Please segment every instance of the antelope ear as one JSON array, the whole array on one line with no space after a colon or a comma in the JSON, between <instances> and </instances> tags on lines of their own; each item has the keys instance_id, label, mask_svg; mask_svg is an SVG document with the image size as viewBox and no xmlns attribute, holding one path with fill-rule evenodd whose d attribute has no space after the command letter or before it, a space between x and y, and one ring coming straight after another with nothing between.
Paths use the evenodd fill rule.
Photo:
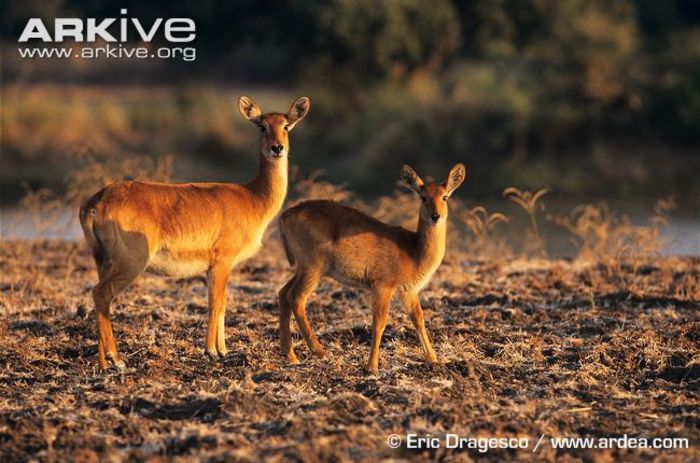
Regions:
<instances>
[{"instance_id":1,"label":"antelope ear","mask_svg":"<svg viewBox=\"0 0 700 463\"><path fill-rule=\"evenodd\" d=\"M409 188L418 193L421 189L424 184L423 180L421 179L411 167L407 165L403 165L401 172L401 178L406 184Z\"/></svg>"},{"instance_id":2,"label":"antelope ear","mask_svg":"<svg viewBox=\"0 0 700 463\"><path fill-rule=\"evenodd\" d=\"M287 117L289 124L289 130L291 130L297 122L301 121L306 115L310 108L310 102L309 98L305 97L301 97L292 104L288 113Z\"/></svg>"},{"instance_id":3,"label":"antelope ear","mask_svg":"<svg viewBox=\"0 0 700 463\"><path fill-rule=\"evenodd\" d=\"M238 100L238 107L240 112L242 116L254 124L259 125L262 114L260 107L251 99L245 96L241 96Z\"/></svg>"},{"instance_id":4,"label":"antelope ear","mask_svg":"<svg viewBox=\"0 0 700 463\"><path fill-rule=\"evenodd\" d=\"M466 176L466 167L461 163L457 163L451 170L446 181L446 186L447 194L451 195L453 191L459 187L464 180Z\"/></svg>"}]
</instances>

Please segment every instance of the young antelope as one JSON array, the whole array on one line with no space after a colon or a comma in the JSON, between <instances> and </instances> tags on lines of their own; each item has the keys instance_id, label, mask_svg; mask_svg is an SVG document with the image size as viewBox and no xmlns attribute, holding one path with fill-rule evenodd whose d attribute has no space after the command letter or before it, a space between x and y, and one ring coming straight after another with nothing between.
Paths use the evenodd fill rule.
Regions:
<instances>
[{"instance_id":1,"label":"young antelope","mask_svg":"<svg viewBox=\"0 0 700 463\"><path fill-rule=\"evenodd\" d=\"M418 225L416 232L386 224L355 209L332 201L318 200L304 202L283 212L280 218L281 236L290 264L296 265L296 273L279 292L281 350L291 363L298 362L291 343L290 332L290 315L292 311L310 350L321 357L326 354L312 330L306 315L306 302L324 275L345 284L367 288L372 291L372 322L373 336L367 367L368 372L377 372L381 338L387 323L389 305L395 294L399 296L408 310L427 360L436 363L437 358L425 328L419 293L426 285L442 261L445 252L448 209L448 199L465 178L466 172L464 165L458 163L451 170L446 180L441 183L424 183L411 167L403 166L401 173L402 180L421 198Z\"/></svg>"}]
</instances>

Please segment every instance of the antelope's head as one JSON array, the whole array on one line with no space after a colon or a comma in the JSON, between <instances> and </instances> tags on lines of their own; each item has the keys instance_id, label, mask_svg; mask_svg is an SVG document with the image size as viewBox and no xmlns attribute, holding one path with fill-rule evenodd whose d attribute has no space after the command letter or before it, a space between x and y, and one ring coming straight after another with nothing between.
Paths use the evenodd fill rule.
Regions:
<instances>
[{"instance_id":1,"label":"antelope's head","mask_svg":"<svg viewBox=\"0 0 700 463\"><path fill-rule=\"evenodd\" d=\"M271 113L263 114L259 106L251 99L245 96L241 96L238 101L238 107L241 114L261 131L260 148L260 154L269 161L275 161L286 158L289 152L289 133L297 123L305 117L310 107L310 100L306 97L301 97L292 104L288 113Z\"/></svg>"},{"instance_id":2,"label":"antelope's head","mask_svg":"<svg viewBox=\"0 0 700 463\"><path fill-rule=\"evenodd\" d=\"M465 178L466 174L466 167L462 164L458 162L451 170L446 180L440 183L435 182L425 183L410 166L404 165L401 172L401 177L405 184L421 198L420 219L426 223L435 225L446 222L448 214L448 200L452 193L458 188Z\"/></svg>"}]
</instances>

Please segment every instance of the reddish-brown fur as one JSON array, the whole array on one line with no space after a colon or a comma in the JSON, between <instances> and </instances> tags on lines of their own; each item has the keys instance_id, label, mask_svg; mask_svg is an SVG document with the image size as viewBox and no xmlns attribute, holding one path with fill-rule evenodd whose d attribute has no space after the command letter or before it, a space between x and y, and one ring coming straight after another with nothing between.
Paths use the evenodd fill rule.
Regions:
<instances>
[{"instance_id":1,"label":"reddish-brown fur","mask_svg":"<svg viewBox=\"0 0 700 463\"><path fill-rule=\"evenodd\" d=\"M259 175L248 184L206 183L172 184L124 181L111 184L87 200L80 209L80 221L88 244L92 250L97 264L99 281L92 291L97 312L99 365L107 369L109 358L120 369L125 366L117 351L110 319L110 304L113 298L122 291L146 270L169 276L190 276L208 271L209 289L209 316L206 350L211 357L226 355L224 328L227 283L231 271L236 264L253 255L260 246L263 233L283 204L287 189L289 139L288 131L309 112L308 98L298 98L287 114L273 113L263 115L258 106L247 97L240 97L239 104L240 113L261 130Z\"/></svg>"},{"instance_id":2,"label":"reddish-brown fur","mask_svg":"<svg viewBox=\"0 0 700 463\"><path fill-rule=\"evenodd\" d=\"M423 314L418 294L427 283L441 262L444 255L448 207L447 198L461 183L465 176L465 167L459 163L452 170L446 182L425 184L410 167L404 166L401 176L422 199L417 232L385 224L355 209L330 201L308 201L287 210L280 216L280 229L284 246L291 263L296 265L296 273L279 292L281 349L292 364L298 361L291 344L290 319L292 311L309 348L321 357L325 352L313 332L306 316L306 301L324 275L343 283L369 288L373 293L373 339L367 366L368 371L376 372L378 368L378 353L382 335L387 322L389 304L394 294L400 295L410 314L427 359L436 362L436 356L424 325Z\"/></svg>"}]
</instances>

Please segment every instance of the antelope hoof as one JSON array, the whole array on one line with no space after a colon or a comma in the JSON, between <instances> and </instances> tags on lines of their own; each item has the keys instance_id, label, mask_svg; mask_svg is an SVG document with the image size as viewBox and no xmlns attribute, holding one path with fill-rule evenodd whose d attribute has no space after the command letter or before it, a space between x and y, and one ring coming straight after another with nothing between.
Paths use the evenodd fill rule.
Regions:
<instances>
[{"instance_id":1,"label":"antelope hoof","mask_svg":"<svg viewBox=\"0 0 700 463\"><path fill-rule=\"evenodd\" d=\"M114 353L107 353L107 357L114 367L120 372L124 373L127 369L125 362L120 358L118 354ZM107 368L102 368L105 369Z\"/></svg>"},{"instance_id":2,"label":"antelope hoof","mask_svg":"<svg viewBox=\"0 0 700 463\"><path fill-rule=\"evenodd\" d=\"M328 356L328 352L319 344L319 345L313 347L312 350L313 354L317 357L322 359Z\"/></svg>"},{"instance_id":3,"label":"antelope hoof","mask_svg":"<svg viewBox=\"0 0 700 463\"><path fill-rule=\"evenodd\" d=\"M426 356L426 360L431 363L438 363L438 360L435 354L431 354L433 355L428 355Z\"/></svg>"},{"instance_id":4,"label":"antelope hoof","mask_svg":"<svg viewBox=\"0 0 700 463\"><path fill-rule=\"evenodd\" d=\"M207 353L208 358L212 361L217 361L219 358L219 353L214 349L207 349L206 353Z\"/></svg>"},{"instance_id":5,"label":"antelope hoof","mask_svg":"<svg viewBox=\"0 0 700 463\"><path fill-rule=\"evenodd\" d=\"M228 351L224 346L224 348L218 351L218 355L221 359L225 358L228 352Z\"/></svg>"},{"instance_id":6,"label":"antelope hoof","mask_svg":"<svg viewBox=\"0 0 700 463\"><path fill-rule=\"evenodd\" d=\"M288 362L293 365L295 365L299 364L299 361L295 353L296 352L290 351L287 355Z\"/></svg>"},{"instance_id":7,"label":"antelope hoof","mask_svg":"<svg viewBox=\"0 0 700 463\"><path fill-rule=\"evenodd\" d=\"M378 375L378 367L379 366L367 364L365 368L367 374L368 373L370 375Z\"/></svg>"}]
</instances>

